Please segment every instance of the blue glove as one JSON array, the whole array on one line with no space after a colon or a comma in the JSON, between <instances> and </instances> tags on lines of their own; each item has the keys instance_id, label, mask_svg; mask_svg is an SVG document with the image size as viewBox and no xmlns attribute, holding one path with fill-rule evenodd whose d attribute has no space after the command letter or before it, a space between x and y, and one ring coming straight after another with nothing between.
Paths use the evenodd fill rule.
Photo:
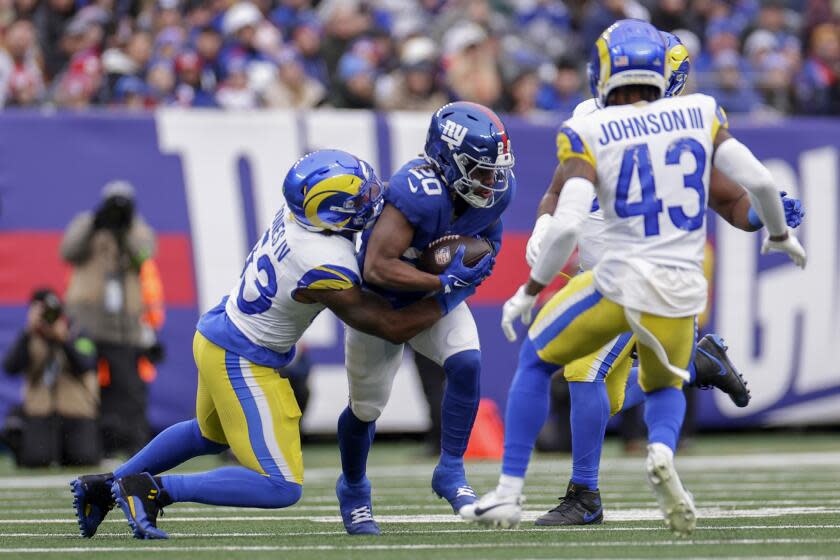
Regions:
<instances>
[{"instance_id":1,"label":"blue glove","mask_svg":"<svg viewBox=\"0 0 840 560\"><path fill-rule=\"evenodd\" d=\"M787 196L787 192L783 191L780 194L782 201L785 214L785 218L788 226L792 228L796 228L801 224L806 213L799 199L791 198ZM753 228L760 229L764 225L754 208L750 207L748 214L748 221Z\"/></svg>"},{"instance_id":2,"label":"blue glove","mask_svg":"<svg viewBox=\"0 0 840 560\"><path fill-rule=\"evenodd\" d=\"M463 263L463 259L465 251L465 245L460 245L446 270L439 277L442 287L442 291L447 294L457 288L464 288L481 282L490 272L495 263L495 259L493 255L489 254L484 257L473 267L468 267Z\"/></svg>"},{"instance_id":3,"label":"blue glove","mask_svg":"<svg viewBox=\"0 0 840 560\"><path fill-rule=\"evenodd\" d=\"M436 293L435 298L440 305L445 316L448 313L475 293L476 289L475 285L453 289L449 292L440 291Z\"/></svg>"}]
</instances>

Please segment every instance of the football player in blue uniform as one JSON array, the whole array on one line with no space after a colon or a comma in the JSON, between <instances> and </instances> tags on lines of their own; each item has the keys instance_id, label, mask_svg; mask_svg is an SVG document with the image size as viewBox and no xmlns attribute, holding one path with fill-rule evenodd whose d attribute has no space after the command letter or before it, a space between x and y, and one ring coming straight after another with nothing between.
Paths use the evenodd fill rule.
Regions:
<instances>
[{"instance_id":1,"label":"football player in blue uniform","mask_svg":"<svg viewBox=\"0 0 840 560\"><path fill-rule=\"evenodd\" d=\"M399 344L415 337L461 304L490 269L493 259L488 255L472 269L454 261L446 272L461 279L452 289L395 311L384 299L361 289L361 275L356 261L354 237L374 221L383 208L384 190L369 164L340 150L321 150L304 156L289 170L282 188L286 202L248 257L240 278L223 302L200 317L192 348L199 373L195 418L169 427L113 473L82 476L71 483L81 535L90 538L115 502L123 510L136 538L165 539L168 535L155 525L161 508L176 501L243 507L280 508L295 504L302 494L303 466L299 434L300 411L289 382L277 372L294 358L296 343L321 310L328 308L349 326ZM204 473L158 476L195 456L218 453L230 447L241 466L221 468Z\"/></svg>"},{"instance_id":2,"label":"football player in blue uniform","mask_svg":"<svg viewBox=\"0 0 840 560\"><path fill-rule=\"evenodd\" d=\"M573 471L565 495L557 506L535 521L537 525L577 525L602 523L603 511L598 485L601 448L607 423L610 416L637 406L644 398L638 382L638 368L633 366L632 354L637 339L627 332L591 355L568 364L563 372L570 391ZM698 341L690 367L691 385L702 388L715 387L728 394L737 407L745 407L749 403L750 395L745 382L728 359L723 339L714 334L708 334ZM762 224L744 189L716 169L712 169L709 206L735 227L748 231L757 231ZM604 215L596 200L583 228L579 242L579 260L583 270L591 270L608 248ZM535 264L564 182L563 164L559 164L551 184L539 205L537 222L527 246L526 259L531 267ZM667 61L671 69L664 97L678 97L684 89L690 69L689 54L676 35L662 32L667 48ZM800 201L789 197L783 191L782 197L787 223L792 229L799 226L805 214ZM591 115L602 109L596 94L598 74L591 71L593 98L580 103L573 114L577 117ZM529 410L533 407L529 400L522 407Z\"/></svg>"},{"instance_id":3,"label":"football player in blue uniform","mask_svg":"<svg viewBox=\"0 0 840 560\"><path fill-rule=\"evenodd\" d=\"M442 107L432 116L423 155L408 162L392 176L385 197L386 205L375 226L364 234L359 259L366 288L381 295L400 309L433 292L446 293L462 283L456 274L431 275L416 268L417 259L432 241L447 235L474 236L487 239L498 253L502 238L502 215L515 194L516 184L512 171L514 160L506 130L497 115L482 105L459 101ZM395 375L401 364L404 346L348 327L346 338L346 365L349 377L350 403L338 420L338 436L343 471L337 482L336 490L345 527L350 534L380 534L371 510L371 487L365 471L367 458L374 435L375 423L387 402ZM456 513L477 498L465 477L463 458L479 402L480 347L476 323L465 303L407 342L413 349L444 367L447 382L442 404L441 456L432 478L432 490L450 503Z\"/></svg>"}]
</instances>

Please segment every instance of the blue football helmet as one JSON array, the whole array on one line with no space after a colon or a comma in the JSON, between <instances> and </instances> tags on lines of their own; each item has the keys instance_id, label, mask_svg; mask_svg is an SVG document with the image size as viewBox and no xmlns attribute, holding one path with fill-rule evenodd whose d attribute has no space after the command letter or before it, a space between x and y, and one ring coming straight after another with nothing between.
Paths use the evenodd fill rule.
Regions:
<instances>
[{"instance_id":1,"label":"blue football helmet","mask_svg":"<svg viewBox=\"0 0 840 560\"><path fill-rule=\"evenodd\" d=\"M449 187L470 205L477 208L489 208L501 199L501 194L509 187L509 178L514 162L509 139L501 120L491 109L475 103L459 101L445 105L433 114L424 149L426 159L436 167Z\"/></svg>"},{"instance_id":2,"label":"blue football helmet","mask_svg":"<svg viewBox=\"0 0 840 560\"><path fill-rule=\"evenodd\" d=\"M380 214L384 205L384 188L370 164L344 151L331 149L315 151L304 156L293 165L287 174L283 186L283 193L289 209L296 222L311 231L358 232L369 226Z\"/></svg>"},{"instance_id":3,"label":"blue football helmet","mask_svg":"<svg viewBox=\"0 0 840 560\"><path fill-rule=\"evenodd\" d=\"M684 90L690 70L690 64L689 53L681 41L676 35L664 31L660 33L666 41L667 62L671 69L670 76L665 90L664 97L670 97L679 96Z\"/></svg>"},{"instance_id":4,"label":"blue football helmet","mask_svg":"<svg viewBox=\"0 0 840 560\"><path fill-rule=\"evenodd\" d=\"M655 87L664 95L671 72L671 67L668 63L665 39L655 27L641 20L625 19L615 23L603 32L594 45L589 66L590 78L590 86L593 95L603 107L610 92L619 87L631 85L649 85Z\"/></svg>"}]
</instances>

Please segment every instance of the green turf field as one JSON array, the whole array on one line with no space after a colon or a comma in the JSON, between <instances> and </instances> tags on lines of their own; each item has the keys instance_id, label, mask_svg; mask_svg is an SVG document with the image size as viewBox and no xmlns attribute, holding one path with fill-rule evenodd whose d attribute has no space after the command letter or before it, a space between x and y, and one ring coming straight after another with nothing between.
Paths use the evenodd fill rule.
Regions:
<instances>
[{"instance_id":1,"label":"green turf field","mask_svg":"<svg viewBox=\"0 0 840 560\"><path fill-rule=\"evenodd\" d=\"M333 486L337 472L337 452L332 446L305 447L306 483L302 502L286 510L253 510L182 504L169 507L158 525L172 535L168 541L139 541L132 539L120 511L112 512L93 540L80 539L72 513L67 471L17 472L6 458L0 460L0 558L110 559L115 558L292 559L513 558L672 558L811 557L840 558L840 435L787 434L767 436L704 437L679 458L676 464L686 485L695 495L699 511L698 529L691 540L678 540L665 530L643 476L643 459L620 456L614 443L606 447L601 486L606 512L606 524L595 528L539 529L529 523L536 515L552 507L569 474L568 456L537 456L528 479L525 519L519 530L491 531L459 522L445 503L432 495L429 485L433 462L420 456L418 446L386 443L374 447L369 474L374 486L374 511L385 534L379 538L352 538L345 536L338 515ZM493 487L499 471L496 463L471 463L467 469L472 483L481 494ZM186 471L218 465L215 458L188 463Z\"/></svg>"}]
</instances>

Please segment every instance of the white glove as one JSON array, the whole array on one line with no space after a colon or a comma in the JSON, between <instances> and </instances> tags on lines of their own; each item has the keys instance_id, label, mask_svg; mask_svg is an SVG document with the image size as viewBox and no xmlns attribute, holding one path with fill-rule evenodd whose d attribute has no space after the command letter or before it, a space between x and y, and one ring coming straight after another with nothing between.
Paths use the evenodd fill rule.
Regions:
<instances>
[{"instance_id":1,"label":"white glove","mask_svg":"<svg viewBox=\"0 0 840 560\"><path fill-rule=\"evenodd\" d=\"M526 246L526 260L529 266L533 267L536 262L539 255L542 243L551 222L551 214L543 214L537 218L534 228Z\"/></svg>"},{"instance_id":2,"label":"white glove","mask_svg":"<svg viewBox=\"0 0 840 560\"><path fill-rule=\"evenodd\" d=\"M512 297L506 301L503 307L501 326L507 339L511 342L515 341L517 337L513 324L517 318L521 318L522 323L526 325L530 324L532 319L532 311L536 301L537 297L525 293L525 287L523 284Z\"/></svg>"},{"instance_id":3,"label":"white glove","mask_svg":"<svg viewBox=\"0 0 840 560\"><path fill-rule=\"evenodd\" d=\"M788 255L791 260L799 267L804 269L807 261L807 256L804 249L793 232L789 229L787 238L783 241L773 241L768 237L765 239L761 249L761 254L766 254L770 252L782 252Z\"/></svg>"}]
</instances>

